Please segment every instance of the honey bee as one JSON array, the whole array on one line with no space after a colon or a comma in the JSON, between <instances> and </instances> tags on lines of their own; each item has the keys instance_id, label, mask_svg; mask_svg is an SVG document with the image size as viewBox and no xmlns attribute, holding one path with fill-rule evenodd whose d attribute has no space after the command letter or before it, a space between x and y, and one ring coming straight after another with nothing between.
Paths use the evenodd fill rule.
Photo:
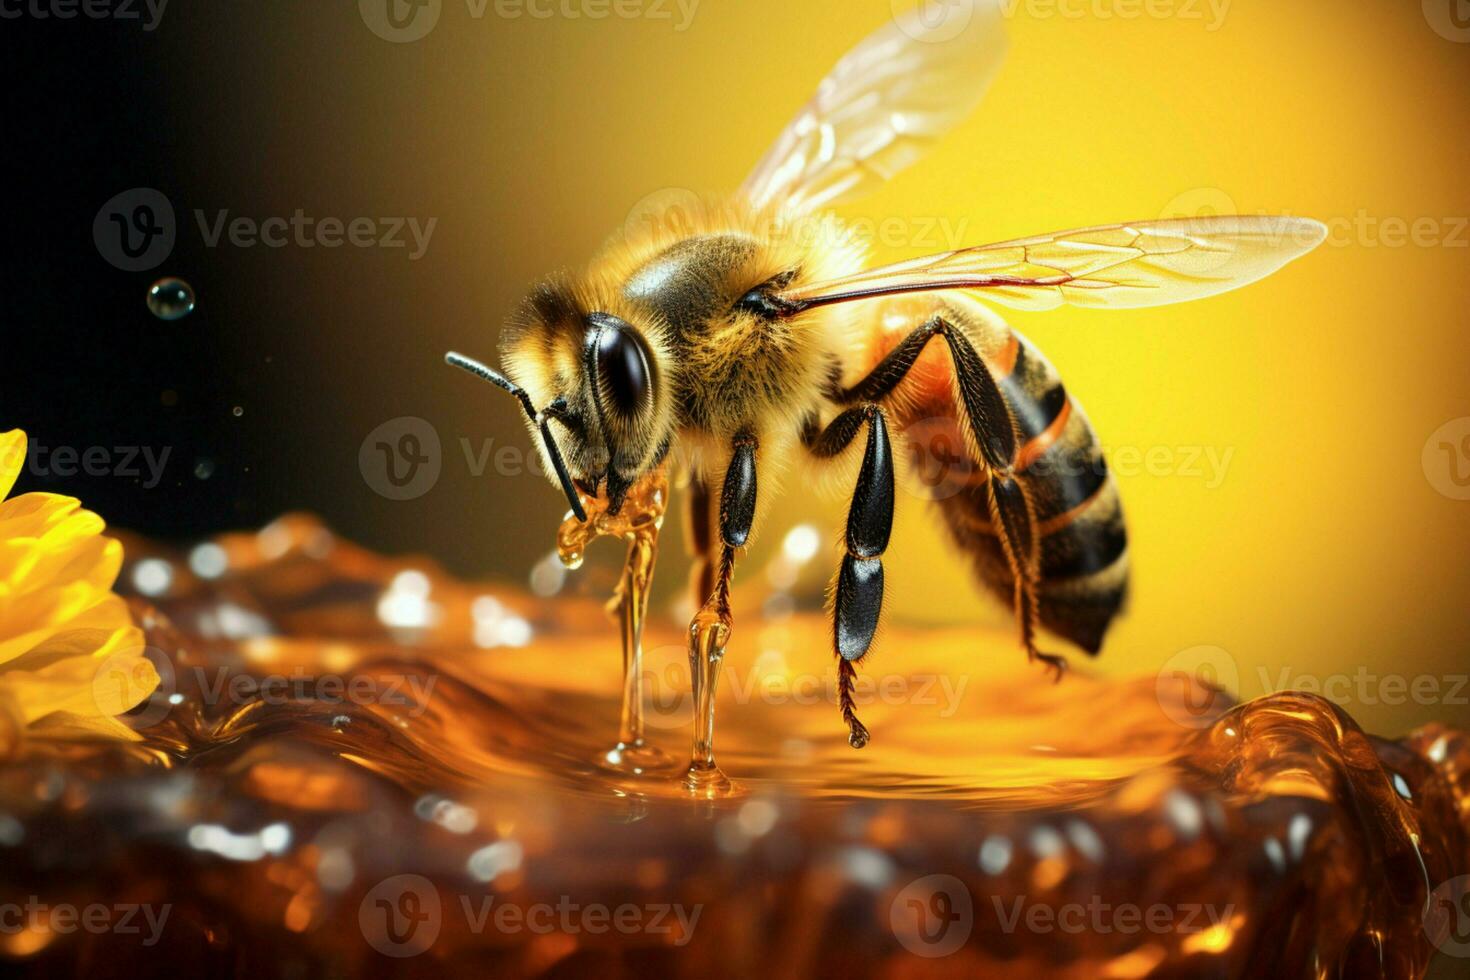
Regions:
<instances>
[{"instance_id":1,"label":"honey bee","mask_svg":"<svg viewBox=\"0 0 1470 980\"><path fill-rule=\"evenodd\" d=\"M949 439L968 464L961 483L936 503L952 540L971 558L979 583L1014 609L1022 649L1061 678L1066 661L1038 648L1040 626L1095 656L1126 597L1129 560L1123 510L1093 429L1047 359L984 304L1029 310L1074 306L1125 309L1200 299L1253 283L1321 244L1327 230L1317 222L1296 218L1220 217L1147 221L1061 232L867 268L861 242L826 209L852 200L901 171L973 110L999 66L1006 46L997 4L960 3L899 16L843 56L733 197L699 204L676 230L660 220L617 236L580 274L555 276L536 286L499 337L504 373L452 352L447 359L515 395L576 520L587 521L591 506L616 515L634 486L671 460L686 470L700 609L691 627L691 651L722 651L731 626L729 590L738 554L748 545L774 476L796 458L828 462L862 450L830 602L841 711L855 748L869 737L853 707L855 669L871 651L879 623L895 499L895 459L922 452L904 434Z\"/></svg>"}]
</instances>

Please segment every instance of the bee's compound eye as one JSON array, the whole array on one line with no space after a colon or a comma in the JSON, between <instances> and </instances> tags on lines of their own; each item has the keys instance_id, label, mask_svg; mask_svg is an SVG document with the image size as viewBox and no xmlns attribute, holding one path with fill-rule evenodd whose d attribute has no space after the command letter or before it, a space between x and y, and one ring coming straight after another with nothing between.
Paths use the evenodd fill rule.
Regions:
<instances>
[{"instance_id":1,"label":"bee's compound eye","mask_svg":"<svg viewBox=\"0 0 1470 980\"><path fill-rule=\"evenodd\" d=\"M631 325L615 317L601 315L597 317L596 361L598 374L612 403L611 407L624 416L636 415L651 396L651 377L648 352L643 339Z\"/></svg>"}]
</instances>

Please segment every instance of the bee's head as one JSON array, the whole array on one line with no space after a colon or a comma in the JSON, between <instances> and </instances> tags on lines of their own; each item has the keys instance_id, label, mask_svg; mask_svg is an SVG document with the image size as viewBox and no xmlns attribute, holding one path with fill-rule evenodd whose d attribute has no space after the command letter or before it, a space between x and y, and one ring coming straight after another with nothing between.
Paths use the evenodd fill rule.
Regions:
<instances>
[{"instance_id":1,"label":"bee's head","mask_svg":"<svg viewBox=\"0 0 1470 980\"><path fill-rule=\"evenodd\" d=\"M617 301L597 302L557 279L538 286L504 328L499 346L510 377L486 377L520 397L548 472L561 487L578 518L587 519L575 490L594 497L605 493L609 513L618 514L630 485L661 462L671 438L669 383L671 367L662 326L619 314ZM451 362L484 376L487 369L451 354Z\"/></svg>"}]
</instances>

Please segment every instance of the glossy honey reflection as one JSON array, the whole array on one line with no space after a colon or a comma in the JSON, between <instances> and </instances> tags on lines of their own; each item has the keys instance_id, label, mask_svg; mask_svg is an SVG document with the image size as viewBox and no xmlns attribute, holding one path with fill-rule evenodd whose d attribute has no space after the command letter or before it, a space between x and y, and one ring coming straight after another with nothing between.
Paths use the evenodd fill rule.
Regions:
<instances>
[{"instance_id":1,"label":"glossy honey reflection","mask_svg":"<svg viewBox=\"0 0 1470 980\"><path fill-rule=\"evenodd\" d=\"M1027 977L1421 975L1436 947L1451 948L1456 922L1431 915L1466 871L1470 744L1461 733L1432 727L1399 741L1373 739L1321 698L1286 693L1239 706L1186 675L1111 682L1078 675L1055 687L1008 663L1002 634L977 651L973 631L890 630L907 658L891 672L872 671L859 693L876 738L870 752L852 753L830 716L839 683L827 664L822 616L742 592L734 604L761 610L767 625L730 645L720 699L722 752L740 770L742 795L692 800L679 766L621 766L609 753L609 734L634 735L602 602L457 582L424 563L392 562L359 549L306 518L288 518L256 534L226 536L178 554L129 541L138 612L165 680L157 695L131 718L145 737L139 745L19 742L0 768L0 902L169 904L173 912L153 946L114 932L64 931L42 914L0 937L0 958L63 972L97 960L265 976L374 971L396 957L415 976L453 964L513 976L601 976L636 965L667 975L838 970L856 976L886 975L926 964ZM642 625L642 751L683 744L696 721L683 631L655 616ZM478 909L567 910L545 931L493 921ZM641 929L589 931L586 910L626 907ZM1117 929L1116 909L1169 910L1160 929ZM1106 928L1042 927L1034 911L1099 916ZM141 562L163 563L169 575L134 575ZM811 549L799 534L783 552L800 557ZM668 928L651 928L652 909L664 909Z\"/></svg>"}]
</instances>

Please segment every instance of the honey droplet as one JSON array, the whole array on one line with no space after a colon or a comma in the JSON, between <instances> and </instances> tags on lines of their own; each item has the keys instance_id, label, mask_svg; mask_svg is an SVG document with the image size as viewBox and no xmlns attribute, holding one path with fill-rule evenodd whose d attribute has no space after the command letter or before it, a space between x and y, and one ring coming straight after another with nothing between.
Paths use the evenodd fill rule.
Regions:
<instances>
[{"instance_id":1,"label":"honey droplet","mask_svg":"<svg viewBox=\"0 0 1470 980\"><path fill-rule=\"evenodd\" d=\"M178 320L192 312L195 307L195 293L191 286L182 279L167 277L157 281L150 286L147 296L147 307L157 318L167 321Z\"/></svg>"}]
</instances>

